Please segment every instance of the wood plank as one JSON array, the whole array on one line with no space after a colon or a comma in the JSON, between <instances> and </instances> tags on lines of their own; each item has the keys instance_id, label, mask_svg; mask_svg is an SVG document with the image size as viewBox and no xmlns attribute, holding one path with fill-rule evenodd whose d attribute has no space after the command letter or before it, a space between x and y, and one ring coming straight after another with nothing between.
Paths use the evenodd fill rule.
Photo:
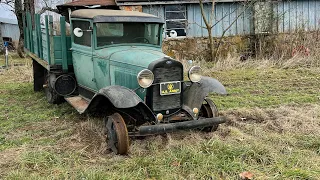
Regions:
<instances>
[{"instance_id":1,"label":"wood plank","mask_svg":"<svg viewBox=\"0 0 320 180\"><path fill-rule=\"evenodd\" d=\"M50 14L49 19L49 32L50 40L49 38L50 45L48 46L50 50L50 55L49 53L50 59L52 61L50 61L52 65L55 64L54 51L54 38L53 40L54 36L53 22L53 18Z\"/></svg>"},{"instance_id":2,"label":"wood plank","mask_svg":"<svg viewBox=\"0 0 320 180\"><path fill-rule=\"evenodd\" d=\"M50 65L51 65L51 59L50 52L51 54L50 45L50 41L49 26L49 18L47 14L45 17L45 23L46 37L47 45L46 43L47 47L47 60Z\"/></svg>"},{"instance_id":3,"label":"wood plank","mask_svg":"<svg viewBox=\"0 0 320 180\"><path fill-rule=\"evenodd\" d=\"M39 56L41 59L45 59L43 57L42 39L41 26L40 18L40 14L36 14L36 23L37 21L36 26L37 32L38 42L38 46Z\"/></svg>"},{"instance_id":4,"label":"wood plank","mask_svg":"<svg viewBox=\"0 0 320 180\"><path fill-rule=\"evenodd\" d=\"M64 72L68 72L68 68L67 53L67 47L66 43L67 45L66 36L66 25L65 18L66 17L62 16L60 18L60 25L61 41L62 57L62 68Z\"/></svg>"},{"instance_id":5,"label":"wood plank","mask_svg":"<svg viewBox=\"0 0 320 180\"><path fill-rule=\"evenodd\" d=\"M26 50L26 54L36 61L46 69L49 71L50 71L50 67L47 61L44 60L39 58L36 54L33 53L28 50Z\"/></svg>"}]
</instances>

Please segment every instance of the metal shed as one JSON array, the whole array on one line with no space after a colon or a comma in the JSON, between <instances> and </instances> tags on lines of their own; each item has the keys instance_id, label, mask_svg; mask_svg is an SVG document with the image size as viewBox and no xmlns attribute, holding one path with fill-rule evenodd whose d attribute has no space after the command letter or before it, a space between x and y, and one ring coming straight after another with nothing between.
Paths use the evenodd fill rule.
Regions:
<instances>
[{"instance_id":1,"label":"metal shed","mask_svg":"<svg viewBox=\"0 0 320 180\"><path fill-rule=\"evenodd\" d=\"M306 31L317 31L320 27L320 0L280 0L276 1L268 0L264 1L238 0L217 0L214 11L214 19L213 24L216 24L212 30L213 36L218 37L222 35L226 28L229 28L224 35L226 36L241 35L248 35L264 33L287 33L296 32L301 30ZM173 30L178 31L178 36L191 37L208 37L208 32L204 27L205 25L202 16L198 0L116 0L117 5L125 7L130 10L129 6L133 9L142 9L143 12L153 14L162 18L166 23L166 28L167 32ZM203 0L206 17L207 15L208 18L211 10L211 4L212 0ZM138 6L142 8L137 8Z\"/></svg>"},{"instance_id":2,"label":"metal shed","mask_svg":"<svg viewBox=\"0 0 320 180\"><path fill-rule=\"evenodd\" d=\"M4 5L0 5L0 25L2 37L10 38L14 41L18 41L19 39L19 34L20 36L18 24L15 14L11 11L10 7L8 7Z\"/></svg>"}]
</instances>

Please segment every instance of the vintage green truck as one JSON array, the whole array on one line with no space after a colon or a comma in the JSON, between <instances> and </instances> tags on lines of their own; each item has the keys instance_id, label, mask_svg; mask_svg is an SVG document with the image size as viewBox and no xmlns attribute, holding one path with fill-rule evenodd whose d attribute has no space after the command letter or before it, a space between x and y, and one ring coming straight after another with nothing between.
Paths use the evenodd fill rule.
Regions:
<instances>
[{"instance_id":1,"label":"vintage green truck","mask_svg":"<svg viewBox=\"0 0 320 180\"><path fill-rule=\"evenodd\" d=\"M45 16L45 22L41 23L40 14L35 14L33 19L30 13L26 13L24 24L25 42L25 50L33 61L34 83L34 91L44 90L49 103L58 104L65 100L73 106L79 113L103 112L108 146L115 154L127 154L129 147L129 137L142 136L172 132L180 130L196 129L210 131L215 130L219 124L225 122L225 118L218 116L217 109L212 100L207 97L209 93L214 92L220 94L226 94L226 90L220 82L213 78L201 76L201 68L197 66L190 67L187 81L184 75L184 68L182 63L173 59L162 52L163 23L161 19L153 15L137 12L118 10L96 9L83 9L73 11L68 17L60 16L60 33L54 28L51 16ZM70 23L70 28L66 28L66 18Z\"/></svg>"}]
</instances>

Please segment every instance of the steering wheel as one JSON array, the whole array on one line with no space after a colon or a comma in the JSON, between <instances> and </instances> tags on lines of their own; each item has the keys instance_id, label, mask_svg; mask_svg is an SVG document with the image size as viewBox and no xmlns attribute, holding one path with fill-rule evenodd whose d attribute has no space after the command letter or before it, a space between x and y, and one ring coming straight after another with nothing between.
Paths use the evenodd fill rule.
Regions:
<instances>
[{"instance_id":1,"label":"steering wheel","mask_svg":"<svg viewBox=\"0 0 320 180\"><path fill-rule=\"evenodd\" d=\"M139 39L143 40L140 42L148 43L149 44L150 43L148 39L144 37L135 37L137 38L133 38L132 41L134 41Z\"/></svg>"}]
</instances>

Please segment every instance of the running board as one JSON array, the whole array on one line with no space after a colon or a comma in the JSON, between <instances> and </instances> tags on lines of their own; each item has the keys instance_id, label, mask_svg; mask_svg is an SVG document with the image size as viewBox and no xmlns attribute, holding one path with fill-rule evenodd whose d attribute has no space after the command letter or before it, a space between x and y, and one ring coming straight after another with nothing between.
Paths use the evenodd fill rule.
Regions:
<instances>
[{"instance_id":1,"label":"running board","mask_svg":"<svg viewBox=\"0 0 320 180\"><path fill-rule=\"evenodd\" d=\"M70 104L81 114L85 111L89 104L89 101L86 100L80 96L76 96L72 97L65 97L65 100Z\"/></svg>"}]
</instances>

